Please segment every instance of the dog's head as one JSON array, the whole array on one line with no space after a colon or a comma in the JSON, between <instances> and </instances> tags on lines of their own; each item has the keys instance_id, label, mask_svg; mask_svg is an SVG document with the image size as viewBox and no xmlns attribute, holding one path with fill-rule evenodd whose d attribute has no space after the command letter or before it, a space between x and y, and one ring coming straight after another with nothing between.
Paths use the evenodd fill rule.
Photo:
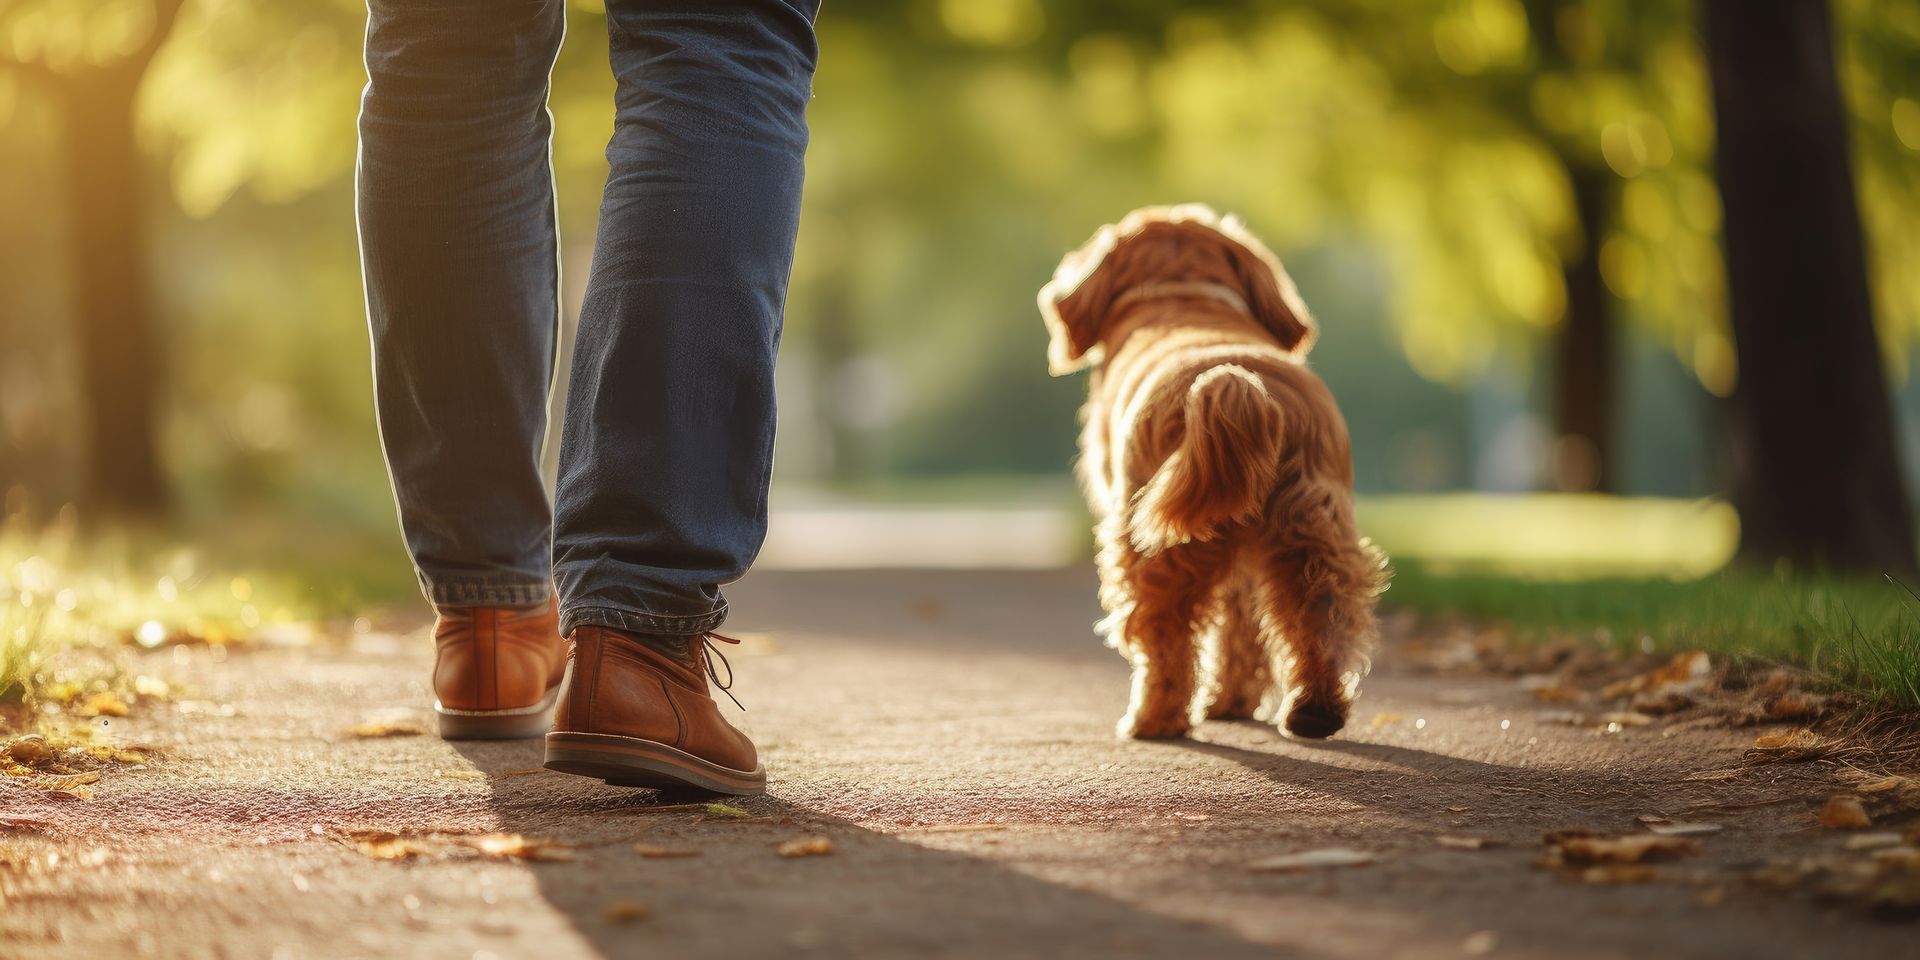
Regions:
<instances>
[{"instance_id":1,"label":"dog's head","mask_svg":"<svg viewBox=\"0 0 1920 960\"><path fill-rule=\"evenodd\" d=\"M1059 376L1099 363L1104 357L1104 340L1113 306L1131 290L1152 284L1189 283L1216 285L1237 295L1253 319L1268 329L1283 349L1302 355L1310 348L1318 330L1279 260L1234 217L1222 217L1203 204L1186 204L1172 207L1146 207L1130 213L1118 223L1102 227L1088 243L1064 257L1051 280L1039 293L1039 307L1051 337L1049 352L1050 373Z\"/></svg>"}]
</instances>

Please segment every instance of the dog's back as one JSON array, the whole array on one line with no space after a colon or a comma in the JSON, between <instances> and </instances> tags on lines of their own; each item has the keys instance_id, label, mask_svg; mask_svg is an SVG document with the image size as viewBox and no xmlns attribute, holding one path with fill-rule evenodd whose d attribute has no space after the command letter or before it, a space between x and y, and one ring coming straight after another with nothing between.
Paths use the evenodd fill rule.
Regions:
<instances>
[{"instance_id":1,"label":"dog's back","mask_svg":"<svg viewBox=\"0 0 1920 960\"><path fill-rule=\"evenodd\" d=\"M1155 312L1109 356L1090 394L1086 433L1100 432L1102 438L1085 446L1104 450L1104 463L1083 460L1082 478L1093 501L1124 511L1126 528L1136 549L1149 554L1185 543L1226 538L1266 514L1268 503L1284 489L1325 484L1341 492L1351 488L1351 458L1346 427L1330 392L1299 358L1221 315L1222 305L1176 301L1147 308Z\"/></svg>"}]
</instances>

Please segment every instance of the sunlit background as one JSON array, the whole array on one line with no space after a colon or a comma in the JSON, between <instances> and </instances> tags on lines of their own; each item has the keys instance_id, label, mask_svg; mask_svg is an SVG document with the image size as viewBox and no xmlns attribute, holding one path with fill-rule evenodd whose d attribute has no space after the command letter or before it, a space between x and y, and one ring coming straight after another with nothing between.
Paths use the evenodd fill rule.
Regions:
<instances>
[{"instance_id":1,"label":"sunlit background","mask_svg":"<svg viewBox=\"0 0 1920 960\"><path fill-rule=\"evenodd\" d=\"M1724 293L1711 92L1691 4L1626 0L1316 0L1231 3L1163 0L827 0L807 193L780 372L782 414L770 566L1052 566L1085 556L1086 525L1068 476L1082 382L1048 379L1033 295L1063 251L1136 205L1194 199L1239 213L1283 256L1325 330L1313 359L1352 424L1363 522L1400 559L1541 573L1707 574L1735 549L1723 408L1739 377ZM328 574L327 595L402 598L411 590L375 435L351 195L364 8L357 0L189 0L169 24L173 0L4 0L0 6L0 491L16 524L43 525L108 514L100 491L141 471L138 449L102 449L89 410L128 383L84 376L88 340L123 335L82 321L86 291L122 293L152 336L129 362L150 371L156 495L131 511L198 550ZM1920 394L1910 374L1920 310L1920 5L1834 0L1835 29L1880 339L1894 389L1909 485L1920 479ZM569 0L570 33L552 87L568 321L582 296L612 116L604 14L598 0ZM1580 350L1576 321L1603 331L1609 350ZM131 242L147 276L113 254ZM1601 282L1583 299L1573 278L1596 273Z\"/></svg>"}]
</instances>

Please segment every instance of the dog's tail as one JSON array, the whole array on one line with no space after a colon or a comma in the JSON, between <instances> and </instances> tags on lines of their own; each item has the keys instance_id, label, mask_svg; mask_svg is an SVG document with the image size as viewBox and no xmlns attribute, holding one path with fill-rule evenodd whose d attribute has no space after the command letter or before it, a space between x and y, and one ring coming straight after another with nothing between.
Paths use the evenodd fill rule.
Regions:
<instances>
[{"instance_id":1,"label":"dog's tail","mask_svg":"<svg viewBox=\"0 0 1920 960\"><path fill-rule=\"evenodd\" d=\"M1237 364L1221 364L1195 378L1184 401L1184 434L1178 448L1166 459L1136 497L1130 513L1130 537L1137 550L1149 555L1176 544L1210 539L1228 525L1245 521L1257 514L1278 482L1284 443L1284 409L1256 374Z\"/></svg>"}]
</instances>

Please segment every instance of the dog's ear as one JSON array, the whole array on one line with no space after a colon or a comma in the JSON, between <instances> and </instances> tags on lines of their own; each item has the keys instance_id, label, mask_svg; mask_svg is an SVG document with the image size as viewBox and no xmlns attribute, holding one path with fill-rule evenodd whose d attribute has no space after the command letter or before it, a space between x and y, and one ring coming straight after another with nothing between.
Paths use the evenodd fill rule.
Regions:
<instances>
[{"instance_id":1,"label":"dog's ear","mask_svg":"<svg viewBox=\"0 0 1920 960\"><path fill-rule=\"evenodd\" d=\"M1051 338L1048 357L1052 375L1063 375L1100 362L1103 353L1101 339L1110 305L1127 287L1147 279L1177 279L1178 273L1164 274L1168 267L1179 267L1154 251L1195 249L1195 240L1218 251L1232 276L1213 278L1228 281L1242 295L1253 318L1271 331L1285 350L1304 355L1315 340L1317 328L1280 261L1236 218L1224 218L1203 204L1187 204L1169 207L1148 207L1132 212L1118 224L1103 226L1087 244L1065 256L1039 296L1039 307Z\"/></svg>"},{"instance_id":2,"label":"dog's ear","mask_svg":"<svg viewBox=\"0 0 1920 960\"><path fill-rule=\"evenodd\" d=\"M1050 337L1048 352L1049 371L1052 376L1063 376L1100 362L1104 351L1100 342L1108 306L1112 300L1113 275L1117 266L1112 256L1121 239L1117 227L1108 225L1102 227L1088 243L1064 256L1051 279L1039 292L1038 305Z\"/></svg>"},{"instance_id":3,"label":"dog's ear","mask_svg":"<svg viewBox=\"0 0 1920 960\"><path fill-rule=\"evenodd\" d=\"M1226 217L1211 226L1224 240L1244 297L1253 316L1273 333L1284 349L1297 354L1307 354L1317 336L1317 325L1307 310L1292 280L1276 256L1249 231L1237 217Z\"/></svg>"}]
</instances>

